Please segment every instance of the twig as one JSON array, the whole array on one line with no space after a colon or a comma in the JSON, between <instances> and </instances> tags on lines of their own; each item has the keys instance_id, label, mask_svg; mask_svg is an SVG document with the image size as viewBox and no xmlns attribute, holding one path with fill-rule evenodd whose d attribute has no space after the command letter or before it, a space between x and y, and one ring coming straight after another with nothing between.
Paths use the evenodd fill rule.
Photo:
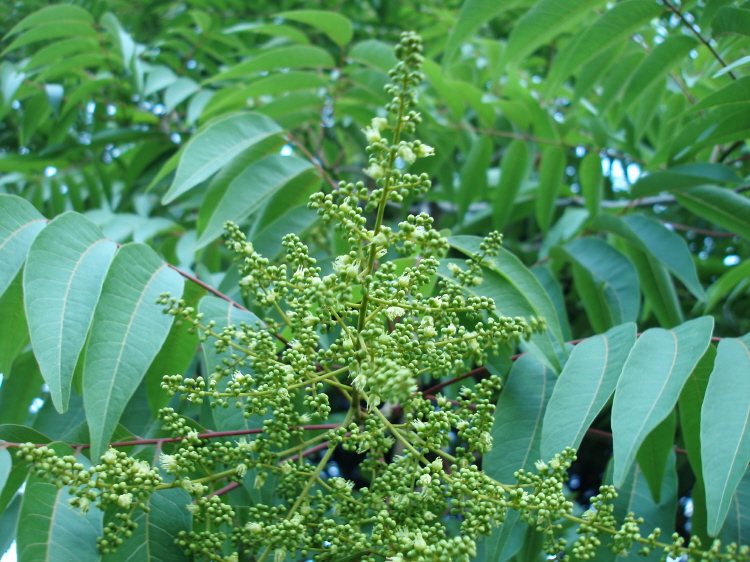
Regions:
<instances>
[{"instance_id":1,"label":"twig","mask_svg":"<svg viewBox=\"0 0 750 562\"><path fill-rule=\"evenodd\" d=\"M663 0L664 4L679 17L683 24L689 28L690 30L698 39L702 43L709 49L712 54L721 65L726 68L727 64L723 60L707 39L701 35L701 34L684 16L677 7L672 4L669 0ZM733 72L729 70L728 74L733 80L737 79Z\"/></svg>"},{"instance_id":2,"label":"twig","mask_svg":"<svg viewBox=\"0 0 750 562\"><path fill-rule=\"evenodd\" d=\"M322 175L325 180L327 181L334 191L338 190L338 186L322 166L319 159L312 155L300 141L290 131L286 135L289 140L293 142L313 165Z\"/></svg>"},{"instance_id":3,"label":"twig","mask_svg":"<svg viewBox=\"0 0 750 562\"><path fill-rule=\"evenodd\" d=\"M108 447L120 447L181 442L184 438L165 438L143 439L110 443ZM264 429L249 429L242 430L215 432L209 432L197 435L198 439L207 439L232 436L236 436L263 433ZM318 425L311 425L297 426L296 429L313 430L327 430L339 428L341 424L322 424ZM19 447L25 443L20 443L4 442L0 441L0 448L10 448ZM89 444L69 444L70 447L78 449L86 449L92 446ZM34 444L38 447L47 446L46 443Z\"/></svg>"}]
</instances>

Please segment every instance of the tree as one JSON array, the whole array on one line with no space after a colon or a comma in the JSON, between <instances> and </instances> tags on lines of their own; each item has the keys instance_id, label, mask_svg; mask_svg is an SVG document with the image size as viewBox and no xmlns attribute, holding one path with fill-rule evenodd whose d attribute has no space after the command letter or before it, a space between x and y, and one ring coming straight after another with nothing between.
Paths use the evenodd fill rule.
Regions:
<instances>
[{"instance_id":1,"label":"tree","mask_svg":"<svg viewBox=\"0 0 750 562\"><path fill-rule=\"evenodd\" d=\"M27 3L4 6L0 112L0 373L0 534L3 550L16 540L19 560L286 560L441 560L445 557L501 562L568 556L608 559L631 553L698 557L718 538L708 558L748 560L747 540L750 446L745 430L750 403L748 132L749 9L740 3L627 0L611 5L554 0L496 3L260 3L192 2ZM689 494L690 526L675 514Z\"/></svg>"}]
</instances>

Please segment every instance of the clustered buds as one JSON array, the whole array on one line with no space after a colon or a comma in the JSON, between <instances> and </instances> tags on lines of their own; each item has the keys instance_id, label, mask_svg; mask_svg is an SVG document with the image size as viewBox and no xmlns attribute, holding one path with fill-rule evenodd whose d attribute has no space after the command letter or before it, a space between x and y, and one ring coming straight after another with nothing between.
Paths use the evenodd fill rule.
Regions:
<instances>
[{"instance_id":1,"label":"clustered buds","mask_svg":"<svg viewBox=\"0 0 750 562\"><path fill-rule=\"evenodd\" d=\"M113 552L137 529L136 512L149 512L151 494L175 487L187 491L193 527L176 535L174 544L195 560L237 562L241 559L282 562L289 556L324 562L351 559L398 562L468 562L477 554L477 542L503 523L511 509L543 536L548 559L592 559L603 545L623 555L636 543L644 555L658 548L674 559L683 555L714 559L750 560L749 548L729 545L720 553L720 542L701 554L697 538L686 545L678 535L668 544L658 542L659 530L641 534L641 520L631 513L619 525L613 515L614 487L603 486L582 517L575 516L564 487L575 452L570 448L546 462L537 462L535 473L518 470L515 483L500 483L487 476L475 462L505 436L493 433L494 410L502 380L493 375L460 390L455 399L419 392L422 379L452 377L486 361L489 354L547 329L543 318L499 317L493 300L470 290L482 284L485 271L500 250L502 235L493 231L468 260L440 263L450 248L428 214L411 214L394 229L384 223L386 205L400 205L406 197L425 193L431 186L428 175L405 172L421 158L433 157L434 149L418 140L408 140L422 120L416 109L423 57L419 36L405 32L395 50L398 61L386 91L392 98L383 116L375 117L363 131L368 144L367 182L340 183L334 193L315 193L308 202L326 225L333 225L347 249L329 263L319 262L295 233L284 237L280 262L262 256L236 224L226 223L226 246L237 257L242 294L267 317L222 327L166 293L159 300L166 312L198 333L206 354L217 363L193 378L166 372L161 389L190 403L233 412L254 423L246 435L221 440L205 438L194 422L165 407L158 415L173 444L147 460L110 448L94 467L50 447L21 446L18 455L41 476L70 491L72 506L85 512L93 505L111 515L97 546L104 555ZM337 447L366 456L359 466L369 481L359 488L330 468L329 463ZM303 427L312 420L328 420L334 392L350 403L344 422L311 438ZM251 489L256 502L238 510L213 491L229 482ZM563 519L578 523L578 539L569 547L561 533ZM458 527L458 534L450 532L448 520ZM266 492L272 484L275 498Z\"/></svg>"}]
</instances>

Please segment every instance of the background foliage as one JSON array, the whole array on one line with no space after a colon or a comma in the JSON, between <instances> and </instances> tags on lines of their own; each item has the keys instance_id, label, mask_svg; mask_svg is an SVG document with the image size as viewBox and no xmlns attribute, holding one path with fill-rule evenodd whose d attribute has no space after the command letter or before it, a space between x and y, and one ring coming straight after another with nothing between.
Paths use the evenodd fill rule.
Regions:
<instances>
[{"instance_id":1,"label":"background foliage","mask_svg":"<svg viewBox=\"0 0 750 562\"><path fill-rule=\"evenodd\" d=\"M501 480L568 445L581 446L569 492L584 508L602 478L618 485L622 515L631 509L662 530L747 542L750 481L743 478L750 456L746 425L750 402L750 337L750 265L749 136L750 128L750 9L746 3L719 0L679 3L674 0L535 0L440 2L285 2L113 0L49 5L44 2L3 3L0 77L0 424L0 438L8 442L89 444L97 456L109 442L163 437L154 413L170 401L160 388L163 374L200 375L215 359L153 303L166 290L228 322L242 310L217 299L217 293L250 309L237 290L238 275L219 239L226 219L239 223L260 253L277 258L286 232L301 234L326 272L343 244L306 206L307 195L341 181L367 181L364 128L388 99L383 89L394 60L391 47L403 29L420 32L427 47L417 136L436 148L436 157L419 160L412 171L429 173L435 186L424 199L390 207L386 219L395 225L410 212L427 210L451 238L454 259L478 251L478 236L497 228L505 234L505 250L492 260L476 293L494 298L502 315L547 317L551 330L525 344L523 361L499 356L486 368L508 379L497 406L493 451L483 460L486 473ZM0 451L0 551L17 539L21 561L43 559L49 549L82 548L79 560L99 559L92 546L102 519L48 512L61 492L26 472L5 448ZM524 524L509 521L489 538L479 556L488 561L538 559L540 545ZM141 529L164 528L167 535L191 525L176 508L186 500L165 495ZM173 403L208 432L246 429L243 418ZM177 560L168 538L150 532L133 559ZM361 479L354 459L336 458L348 478ZM153 459L153 445L141 444L134 452ZM15 526L20 518L37 516L39 525ZM463 384L487 373L481 366ZM459 384L442 389L451 398Z\"/></svg>"}]
</instances>

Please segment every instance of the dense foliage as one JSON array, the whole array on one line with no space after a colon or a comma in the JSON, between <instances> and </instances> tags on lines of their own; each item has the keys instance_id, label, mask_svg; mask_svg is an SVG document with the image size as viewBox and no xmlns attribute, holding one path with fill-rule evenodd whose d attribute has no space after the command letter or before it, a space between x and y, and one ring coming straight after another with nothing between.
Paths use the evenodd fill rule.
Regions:
<instances>
[{"instance_id":1,"label":"dense foliage","mask_svg":"<svg viewBox=\"0 0 750 562\"><path fill-rule=\"evenodd\" d=\"M0 5L4 38L0 66L0 465L0 551L15 541L19 560L300 560L487 561L625 557L748 560L750 517L750 439L746 430L750 403L750 251L749 149L750 127L750 8L737 2L519 0L447 2L246 3L236 0L111 2L25 3Z\"/></svg>"}]
</instances>

